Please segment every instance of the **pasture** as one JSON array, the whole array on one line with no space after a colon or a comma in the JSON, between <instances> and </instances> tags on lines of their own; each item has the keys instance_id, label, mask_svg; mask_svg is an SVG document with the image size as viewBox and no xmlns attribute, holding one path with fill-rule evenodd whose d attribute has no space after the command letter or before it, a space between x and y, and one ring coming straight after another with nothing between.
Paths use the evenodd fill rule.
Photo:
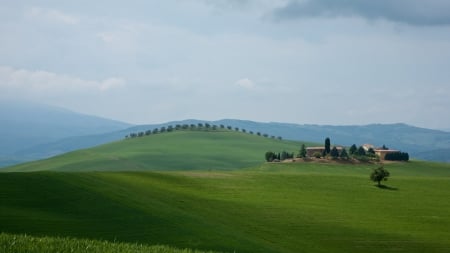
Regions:
<instances>
[{"instance_id":1,"label":"pasture","mask_svg":"<svg viewBox=\"0 0 450 253\"><path fill-rule=\"evenodd\" d=\"M0 173L0 232L38 236L66 237L152 245L168 245L172 247L231 252L447 252L450 247L450 201L450 165L414 161L407 163L392 163L385 166L392 174L384 189L378 188L368 179L372 164L351 165L339 164L293 163L255 165L245 169L229 171L222 170L89 172L62 172Z\"/></svg>"}]
</instances>

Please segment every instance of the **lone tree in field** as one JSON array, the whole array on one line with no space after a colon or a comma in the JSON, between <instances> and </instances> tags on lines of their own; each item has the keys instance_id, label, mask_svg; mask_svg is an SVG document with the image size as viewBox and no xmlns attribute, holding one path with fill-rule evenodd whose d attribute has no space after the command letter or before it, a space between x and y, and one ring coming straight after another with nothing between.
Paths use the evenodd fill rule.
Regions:
<instances>
[{"instance_id":1,"label":"lone tree in field","mask_svg":"<svg viewBox=\"0 0 450 253\"><path fill-rule=\"evenodd\" d=\"M390 173L382 166L375 169L373 170L370 176L370 179L373 181L378 183L378 187L382 186L381 185L380 181L387 181L387 180L390 175Z\"/></svg>"},{"instance_id":2,"label":"lone tree in field","mask_svg":"<svg viewBox=\"0 0 450 253\"><path fill-rule=\"evenodd\" d=\"M328 136L325 140L325 148L324 155L325 155L329 154L331 150L330 147L331 143L330 145L330 139Z\"/></svg>"}]
</instances>

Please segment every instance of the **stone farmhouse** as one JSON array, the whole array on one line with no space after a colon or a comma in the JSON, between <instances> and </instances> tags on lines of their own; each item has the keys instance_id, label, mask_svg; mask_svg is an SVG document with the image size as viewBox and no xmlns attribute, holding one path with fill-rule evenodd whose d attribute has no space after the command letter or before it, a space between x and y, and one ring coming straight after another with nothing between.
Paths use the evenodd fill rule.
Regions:
<instances>
[{"instance_id":1,"label":"stone farmhouse","mask_svg":"<svg viewBox=\"0 0 450 253\"><path fill-rule=\"evenodd\" d=\"M374 145L370 144L365 144L361 146L365 149L366 152L371 149L373 149L375 153L381 160L385 160L386 153L387 154L396 153L400 153L400 151L398 150L389 149L377 148Z\"/></svg>"},{"instance_id":2,"label":"stone farmhouse","mask_svg":"<svg viewBox=\"0 0 450 253\"><path fill-rule=\"evenodd\" d=\"M373 149L375 153L381 160L385 160L385 158L386 154L395 153L400 153L400 151L398 150L389 149L377 148L374 145L370 144L363 144L362 146L366 152L370 150L371 149ZM309 157L313 157L315 153L320 153L321 155L324 151L326 147L321 146L319 147L307 147L306 150L307 154L305 154ZM343 148L342 146L336 146L336 147L339 152L339 154L342 152Z\"/></svg>"},{"instance_id":3,"label":"stone farmhouse","mask_svg":"<svg viewBox=\"0 0 450 253\"><path fill-rule=\"evenodd\" d=\"M395 153L400 153L400 151L399 150L395 150L387 149L389 150L381 149L375 149L375 153L381 160L385 160L385 158L386 154Z\"/></svg>"},{"instance_id":4,"label":"stone farmhouse","mask_svg":"<svg viewBox=\"0 0 450 253\"><path fill-rule=\"evenodd\" d=\"M306 152L308 157L313 157L315 153L319 153L322 154L324 152L325 148L325 147L321 146L323 147L308 147L306 148ZM336 146L337 151L338 149L339 155L342 152L343 148L342 146Z\"/></svg>"}]
</instances>

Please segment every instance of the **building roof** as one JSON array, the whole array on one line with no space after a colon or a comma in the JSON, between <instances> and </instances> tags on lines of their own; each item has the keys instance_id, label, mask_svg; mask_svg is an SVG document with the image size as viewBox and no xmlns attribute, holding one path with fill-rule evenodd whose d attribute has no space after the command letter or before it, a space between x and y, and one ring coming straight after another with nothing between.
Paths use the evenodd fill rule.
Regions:
<instances>
[{"instance_id":1,"label":"building roof","mask_svg":"<svg viewBox=\"0 0 450 253\"><path fill-rule=\"evenodd\" d=\"M389 149L390 150L380 149L376 149L375 152L385 153L389 153L400 152L399 150L395 150Z\"/></svg>"},{"instance_id":2,"label":"building roof","mask_svg":"<svg viewBox=\"0 0 450 253\"><path fill-rule=\"evenodd\" d=\"M366 152L367 151L371 148L374 149L375 149L375 146L371 144L363 144L362 146Z\"/></svg>"}]
</instances>

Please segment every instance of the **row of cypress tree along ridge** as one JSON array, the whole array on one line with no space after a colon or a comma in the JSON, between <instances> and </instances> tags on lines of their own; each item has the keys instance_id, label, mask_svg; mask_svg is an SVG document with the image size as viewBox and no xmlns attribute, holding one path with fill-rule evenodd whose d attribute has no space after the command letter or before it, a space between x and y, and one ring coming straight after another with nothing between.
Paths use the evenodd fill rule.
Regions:
<instances>
[{"instance_id":1,"label":"row of cypress tree along ridge","mask_svg":"<svg viewBox=\"0 0 450 253\"><path fill-rule=\"evenodd\" d=\"M150 130L143 131L127 134L124 139L134 138L169 132L177 131L181 130L202 131L215 131L224 130L233 131L247 133L253 135L261 136L267 138L282 140L281 136L276 137L273 135L269 136L269 134L259 132L249 131L245 129L241 129L237 127L228 126L222 125L224 124L216 125L208 123L198 123L196 124L180 124L164 126Z\"/></svg>"}]
</instances>

